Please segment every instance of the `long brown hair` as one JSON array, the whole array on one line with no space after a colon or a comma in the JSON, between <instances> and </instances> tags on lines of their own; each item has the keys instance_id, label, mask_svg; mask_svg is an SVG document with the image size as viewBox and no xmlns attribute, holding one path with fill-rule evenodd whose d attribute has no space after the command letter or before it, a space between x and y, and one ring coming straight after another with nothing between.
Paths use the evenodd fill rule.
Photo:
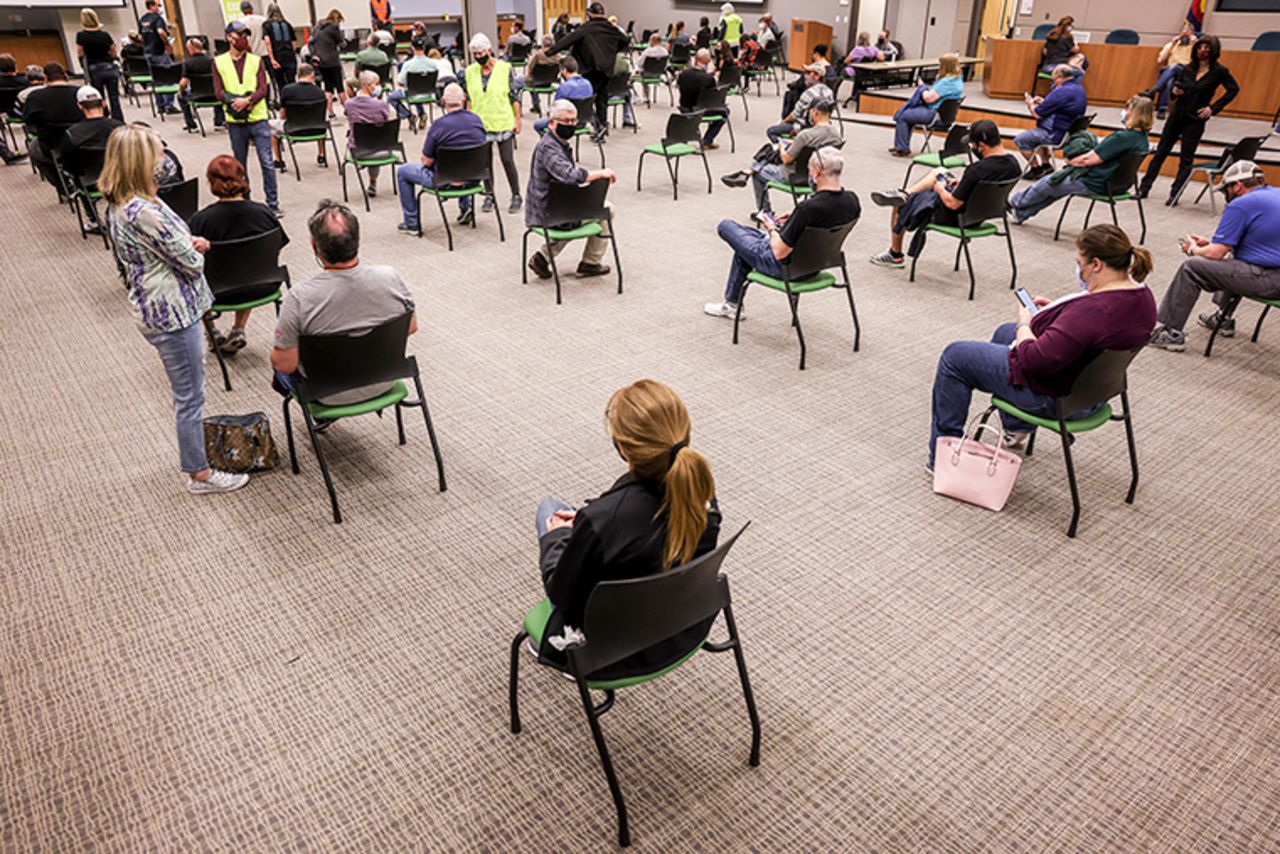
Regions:
<instances>
[{"instance_id":1,"label":"long brown hair","mask_svg":"<svg viewBox=\"0 0 1280 854\"><path fill-rule=\"evenodd\" d=\"M1046 41L1055 41L1066 35L1067 31L1074 23L1074 18L1068 15L1061 18L1053 29L1046 35Z\"/></svg>"},{"instance_id":2,"label":"long brown hair","mask_svg":"<svg viewBox=\"0 0 1280 854\"><path fill-rule=\"evenodd\" d=\"M631 470L638 478L663 484L665 494L658 513L667 515L667 532L663 565L667 568L691 560L707 524L709 503L715 495L715 486L709 462L701 454L689 447L691 426L687 409L678 394L668 386L653 380L643 379L613 393L606 410L606 418L615 445L628 461Z\"/></svg>"},{"instance_id":3,"label":"long brown hair","mask_svg":"<svg viewBox=\"0 0 1280 854\"><path fill-rule=\"evenodd\" d=\"M1153 261L1151 253L1143 247L1134 245L1123 230L1112 224L1103 224L1090 227L1079 234L1076 240L1076 248L1086 260L1101 260L1105 266L1117 271L1127 271L1134 281L1143 282L1153 270Z\"/></svg>"}]
</instances>

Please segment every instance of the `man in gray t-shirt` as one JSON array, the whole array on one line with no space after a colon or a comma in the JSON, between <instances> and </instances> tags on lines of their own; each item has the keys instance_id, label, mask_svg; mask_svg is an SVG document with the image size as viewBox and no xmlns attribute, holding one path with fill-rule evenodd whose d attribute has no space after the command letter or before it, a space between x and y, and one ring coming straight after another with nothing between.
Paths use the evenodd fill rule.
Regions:
<instances>
[{"instance_id":1,"label":"man in gray t-shirt","mask_svg":"<svg viewBox=\"0 0 1280 854\"><path fill-rule=\"evenodd\" d=\"M775 156L755 160L748 171L740 171L723 177L721 181L732 187L745 186L749 178L753 186L757 211L771 211L768 189L768 182L806 184L808 176L801 164L807 164L807 160L812 151L826 146L842 144L842 139L837 129L832 126L830 120L832 101L820 100L813 104L809 111L809 126L798 132L788 145L785 141L777 142Z\"/></svg>"},{"instance_id":2,"label":"man in gray t-shirt","mask_svg":"<svg viewBox=\"0 0 1280 854\"><path fill-rule=\"evenodd\" d=\"M359 222L347 206L325 200L308 222L313 250L325 272L290 288L283 301L275 332L271 362L276 371L276 384L282 392L293 392L293 373L301 372L298 345L301 336L360 332L376 327L415 309L415 304L406 284L393 267L361 264L358 257L359 241ZM321 402L327 405L340 405L364 401L389 391L392 386L379 384L339 393ZM417 328L416 315L410 322L409 333L413 334Z\"/></svg>"}]
</instances>

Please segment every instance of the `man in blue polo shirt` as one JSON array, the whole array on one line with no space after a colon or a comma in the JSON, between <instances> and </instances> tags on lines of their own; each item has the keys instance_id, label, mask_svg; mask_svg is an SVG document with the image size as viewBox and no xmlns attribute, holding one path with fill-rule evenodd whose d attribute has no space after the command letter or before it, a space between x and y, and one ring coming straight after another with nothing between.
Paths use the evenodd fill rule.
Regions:
<instances>
[{"instance_id":1,"label":"man in blue polo shirt","mask_svg":"<svg viewBox=\"0 0 1280 854\"><path fill-rule=\"evenodd\" d=\"M1182 240L1183 252L1190 257L1180 266L1162 300L1150 344L1170 351L1182 351L1185 346L1184 327L1202 290L1212 292L1219 311L1200 314L1199 323L1227 338L1234 335L1234 319L1222 315L1227 303L1244 296L1280 300L1280 189L1266 186L1263 172L1252 161L1239 161L1228 168L1220 187L1228 202L1212 239L1189 234Z\"/></svg>"},{"instance_id":2,"label":"man in blue polo shirt","mask_svg":"<svg viewBox=\"0 0 1280 854\"><path fill-rule=\"evenodd\" d=\"M1037 126L1015 136L1014 143L1025 158L1029 159L1037 146L1045 145L1054 146L1062 141L1074 120L1087 111L1087 96L1084 88L1068 65L1055 66L1052 73L1052 88L1044 98L1026 96L1026 106L1032 117L1037 120ZM1046 171L1052 171L1052 166L1045 166Z\"/></svg>"},{"instance_id":3,"label":"man in blue polo shirt","mask_svg":"<svg viewBox=\"0 0 1280 854\"><path fill-rule=\"evenodd\" d=\"M594 90L591 82L579 74L579 67L576 60L570 56L564 56L559 60L561 81L555 94L555 100L562 100L577 101L594 98ZM534 121L533 129L540 135L544 134L550 122L549 116Z\"/></svg>"},{"instance_id":4,"label":"man in blue polo shirt","mask_svg":"<svg viewBox=\"0 0 1280 854\"><path fill-rule=\"evenodd\" d=\"M464 90L455 82L445 87L442 97L443 114L431 125L423 144L421 164L406 164L396 170L399 197L404 221L397 227L400 233L418 236L420 214L417 198L417 187L433 188L433 166L439 149L459 149L472 148L487 143L483 122L476 114L463 109L466 98ZM474 215L471 196L459 198L460 213L458 221L468 225Z\"/></svg>"}]
</instances>

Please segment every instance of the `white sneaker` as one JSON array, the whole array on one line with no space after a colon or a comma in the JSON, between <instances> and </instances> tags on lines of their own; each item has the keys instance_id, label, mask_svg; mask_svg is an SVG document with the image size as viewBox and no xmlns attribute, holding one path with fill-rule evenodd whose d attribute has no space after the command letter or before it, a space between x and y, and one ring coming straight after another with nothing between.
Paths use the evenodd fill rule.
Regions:
<instances>
[{"instance_id":1,"label":"white sneaker","mask_svg":"<svg viewBox=\"0 0 1280 854\"><path fill-rule=\"evenodd\" d=\"M744 309L739 316L738 313L739 309L738 305L726 301L717 303L709 303L704 305L704 312L709 315L718 317L733 318L738 315L740 320L745 320L747 315Z\"/></svg>"},{"instance_id":2,"label":"white sneaker","mask_svg":"<svg viewBox=\"0 0 1280 854\"><path fill-rule=\"evenodd\" d=\"M197 480L191 477L188 478L187 491L193 494L207 494L231 492L243 487L249 482L249 475L234 473L211 469L209 479L202 481Z\"/></svg>"}]
</instances>

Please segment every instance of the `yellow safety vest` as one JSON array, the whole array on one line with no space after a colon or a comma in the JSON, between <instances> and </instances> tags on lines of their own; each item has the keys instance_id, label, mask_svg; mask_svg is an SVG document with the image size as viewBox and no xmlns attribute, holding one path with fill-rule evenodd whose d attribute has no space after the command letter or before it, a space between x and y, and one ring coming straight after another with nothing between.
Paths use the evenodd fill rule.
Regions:
<instances>
[{"instance_id":1,"label":"yellow safety vest","mask_svg":"<svg viewBox=\"0 0 1280 854\"><path fill-rule=\"evenodd\" d=\"M496 133L513 130L515 126L515 116L510 97L510 67L508 63L495 59L493 70L490 75L487 88L483 85L481 67L479 63L473 62L467 67L465 77L468 97L471 102L471 111L479 116L487 132Z\"/></svg>"},{"instance_id":2,"label":"yellow safety vest","mask_svg":"<svg viewBox=\"0 0 1280 854\"><path fill-rule=\"evenodd\" d=\"M258 74L262 60L257 54L246 53L244 59L243 76L238 78L230 51L216 57L214 63L222 81L225 92L234 97L248 97L256 90ZM229 123L250 123L268 120L269 115L267 99L263 98L253 105L246 120L233 117L229 109L225 111L225 121Z\"/></svg>"}]
</instances>

